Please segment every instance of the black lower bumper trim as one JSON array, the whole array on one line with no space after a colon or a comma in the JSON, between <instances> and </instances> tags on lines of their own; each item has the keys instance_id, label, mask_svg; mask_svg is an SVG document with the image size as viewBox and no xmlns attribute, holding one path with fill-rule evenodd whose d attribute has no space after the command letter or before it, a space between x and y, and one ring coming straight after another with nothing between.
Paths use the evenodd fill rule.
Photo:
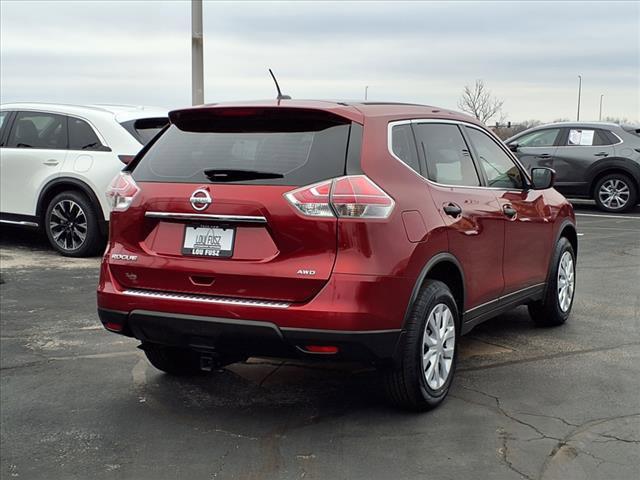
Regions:
<instances>
[{"instance_id":1,"label":"black lower bumper trim","mask_svg":"<svg viewBox=\"0 0 640 480\"><path fill-rule=\"evenodd\" d=\"M269 322L177 314L139 310L135 310L129 313L98 309L102 322L117 320L125 325L125 330L141 341L200 350L212 350L222 354L268 356L288 358L310 357L335 358L368 361L377 361L389 359L393 356L401 330L367 331L347 331L283 328ZM336 346L339 350L337 354L315 354L303 351L306 345Z\"/></svg>"}]
</instances>

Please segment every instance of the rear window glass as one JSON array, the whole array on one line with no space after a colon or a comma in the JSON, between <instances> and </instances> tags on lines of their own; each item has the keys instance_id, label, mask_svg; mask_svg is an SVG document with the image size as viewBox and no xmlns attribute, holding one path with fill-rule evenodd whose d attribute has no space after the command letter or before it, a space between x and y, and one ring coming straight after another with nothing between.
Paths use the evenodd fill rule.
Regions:
<instances>
[{"instance_id":1,"label":"rear window glass","mask_svg":"<svg viewBox=\"0 0 640 480\"><path fill-rule=\"evenodd\" d=\"M392 150L396 157L415 171L419 173L420 171L418 161L416 146L410 123L409 124L397 125L392 128Z\"/></svg>"},{"instance_id":2,"label":"rear window glass","mask_svg":"<svg viewBox=\"0 0 640 480\"><path fill-rule=\"evenodd\" d=\"M157 135L169 122L168 118L159 117L161 118L149 118L133 120L121 123L122 126L137 140L143 145L145 145Z\"/></svg>"},{"instance_id":3,"label":"rear window glass","mask_svg":"<svg viewBox=\"0 0 640 480\"><path fill-rule=\"evenodd\" d=\"M99 150L103 147L92 127L86 122L77 118L70 117L68 120L69 146L69 150Z\"/></svg>"},{"instance_id":4,"label":"rear window glass","mask_svg":"<svg viewBox=\"0 0 640 480\"><path fill-rule=\"evenodd\" d=\"M236 183L282 185L304 185L344 174L350 125L342 120L295 116L284 114L260 114L256 116L242 117L236 116L227 118L213 117L179 121L177 125L171 125L153 144L134 168L133 175L136 181L199 183L211 183L204 172L211 169L252 171L279 174L284 178L253 179L231 182Z\"/></svg>"}]
</instances>

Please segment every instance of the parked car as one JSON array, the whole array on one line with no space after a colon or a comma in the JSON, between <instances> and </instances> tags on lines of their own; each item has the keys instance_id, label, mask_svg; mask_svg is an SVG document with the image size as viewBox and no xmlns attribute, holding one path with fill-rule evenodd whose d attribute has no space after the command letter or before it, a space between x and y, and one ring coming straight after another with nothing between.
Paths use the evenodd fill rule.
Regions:
<instances>
[{"instance_id":1,"label":"parked car","mask_svg":"<svg viewBox=\"0 0 640 480\"><path fill-rule=\"evenodd\" d=\"M525 131L505 141L526 168L541 167L550 167L556 171L556 189L568 197L592 198L601 210L609 212L622 212L634 207L638 202L638 194L640 187L640 126L622 126L610 123L565 122L539 126Z\"/></svg>"},{"instance_id":2,"label":"parked car","mask_svg":"<svg viewBox=\"0 0 640 480\"><path fill-rule=\"evenodd\" d=\"M64 255L78 257L96 254L104 245L110 211L105 193L111 180L158 131L168 123L166 110L144 107L102 105L94 106L59 105L39 103L13 103L0 106L0 223L43 229L53 248Z\"/></svg>"},{"instance_id":3,"label":"parked car","mask_svg":"<svg viewBox=\"0 0 640 480\"><path fill-rule=\"evenodd\" d=\"M552 187L554 172L545 168L533 169L531 178L499 139L470 117L427 106L385 103L348 103L288 101L206 106L170 112L170 127L152 141L115 179L108 194L112 200L110 239L103 259L97 295L99 316L107 330L139 339L151 364L172 375L192 374L245 359L249 355L363 360L380 368L387 393L400 406L418 410L434 407L446 397L455 369L458 339L480 322L525 303L537 325L560 325L568 319L574 298L577 239L572 206Z\"/></svg>"}]
</instances>

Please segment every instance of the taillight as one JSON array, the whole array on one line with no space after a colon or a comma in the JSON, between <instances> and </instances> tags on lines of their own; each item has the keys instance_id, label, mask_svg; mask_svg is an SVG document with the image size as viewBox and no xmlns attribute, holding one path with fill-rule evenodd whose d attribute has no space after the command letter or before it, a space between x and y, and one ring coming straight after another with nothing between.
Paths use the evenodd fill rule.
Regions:
<instances>
[{"instance_id":1,"label":"taillight","mask_svg":"<svg viewBox=\"0 0 640 480\"><path fill-rule=\"evenodd\" d=\"M106 192L107 198L113 211L126 211L132 203L135 196L140 190L129 173L125 172L120 172L111 182Z\"/></svg>"},{"instance_id":2,"label":"taillight","mask_svg":"<svg viewBox=\"0 0 640 480\"><path fill-rule=\"evenodd\" d=\"M384 218L388 217L392 210L394 205L393 199L389 196L365 175L342 177L334 180L333 186L331 192L331 203L338 217L367 218Z\"/></svg>"},{"instance_id":3,"label":"taillight","mask_svg":"<svg viewBox=\"0 0 640 480\"><path fill-rule=\"evenodd\" d=\"M342 218L385 218L389 216L394 206L394 200L365 175L355 175L342 177L299 188L285 194L288 201L302 213L307 216L318 216L323 217L336 216Z\"/></svg>"},{"instance_id":4,"label":"taillight","mask_svg":"<svg viewBox=\"0 0 640 480\"><path fill-rule=\"evenodd\" d=\"M124 164L127 165L132 162L135 157L134 155L118 155L119 160Z\"/></svg>"},{"instance_id":5,"label":"taillight","mask_svg":"<svg viewBox=\"0 0 640 480\"><path fill-rule=\"evenodd\" d=\"M285 194L290 203L296 207L301 213L307 216L330 217L335 216L329 204L329 197L333 180L328 180L319 183L300 188Z\"/></svg>"}]
</instances>

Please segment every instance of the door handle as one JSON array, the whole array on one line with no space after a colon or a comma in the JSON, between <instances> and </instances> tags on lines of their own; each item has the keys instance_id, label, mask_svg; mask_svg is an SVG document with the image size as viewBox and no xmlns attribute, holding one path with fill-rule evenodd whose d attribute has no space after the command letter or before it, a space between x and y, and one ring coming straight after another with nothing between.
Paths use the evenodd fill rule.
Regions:
<instances>
[{"instance_id":1,"label":"door handle","mask_svg":"<svg viewBox=\"0 0 640 480\"><path fill-rule=\"evenodd\" d=\"M54 159L48 159L43 162L44 165L53 166L58 165L59 163L59 161Z\"/></svg>"},{"instance_id":2,"label":"door handle","mask_svg":"<svg viewBox=\"0 0 640 480\"><path fill-rule=\"evenodd\" d=\"M542 155L538 155L537 158L547 159L551 158L551 155L549 154L540 154Z\"/></svg>"},{"instance_id":3,"label":"door handle","mask_svg":"<svg viewBox=\"0 0 640 480\"><path fill-rule=\"evenodd\" d=\"M462 212L462 208L458 205L454 203L449 203L443 206L443 211L448 215L454 217L460 216Z\"/></svg>"},{"instance_id":4,"label":"door handle","mask_svg":"<svg viewBox=\"0 0 640 480\"><path fill-rule=\"evenodd\" d=\"M509 204L505 204L507 205L503 205L503 213L508 217L511 219L515 218L517 214L517 211Z\"/></svg>"},{"instance_id":5,"label":"door handle","mask_svg":"<svg viewBox=\"0 0 640 480\"><path fill-rule=\"evenodd\" d=\"M604 152L601 152L597 153L593 156L602 157L607 157L608 155L608 153Z\"/></svg>"}]
</instances>

